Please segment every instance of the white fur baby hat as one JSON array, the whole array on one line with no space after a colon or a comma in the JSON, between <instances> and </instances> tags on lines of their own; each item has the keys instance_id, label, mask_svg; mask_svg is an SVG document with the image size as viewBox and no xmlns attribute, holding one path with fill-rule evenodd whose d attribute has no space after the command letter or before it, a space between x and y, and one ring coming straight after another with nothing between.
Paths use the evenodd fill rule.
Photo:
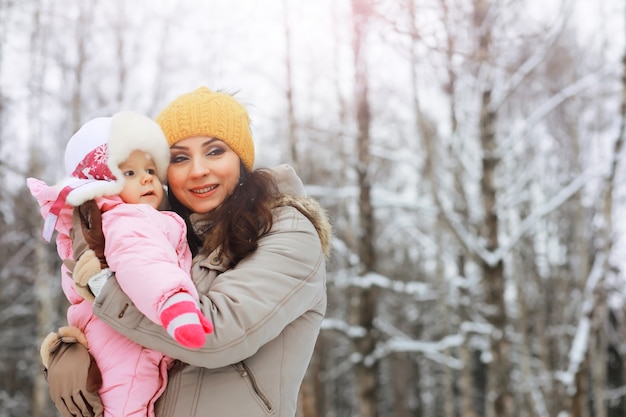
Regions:
<instances>
[{"instance_id":1,"label":"white fur baby hat","mask_svg":"<svg viewBox=\"0 0 626 417\"><path fill-rule=\"evenodd\" d=\"M156 122L144 115L130 111L115 113L112 117L101 117L93 119L84 124L69 140L65 152L65 164L66 178L56 185L59 191L57 199L53 204L45 220L43 234L45 240L50 241L61 210L66 204L77 206L93 198L116 195L123 189L125 178L119 167L134 150L143 150L153 158L159 179L165 184L170 155L168 142L161 128Z\"/></svg>"},{"instance_id":2,"label":"white fur baby hat","mask_svg":"<svg viewBox=\"0 0 626 417\"><path fill-rule=\"evenodd\" d=\"M67 195L66 200L69 204L76 206L93 198L118 194L124 186L124 177L118 166L135 150L142 150L151 155L154 160L160 181L165 182L170 156L168 143L159 125L150 118L135 112L127 111L117 113L111 117L101 117L93 119L86 123L70 138L65 151L65 168L68 178L62 182L62 187L68 186L72 188Z\"/></svg>"}]
</instances>

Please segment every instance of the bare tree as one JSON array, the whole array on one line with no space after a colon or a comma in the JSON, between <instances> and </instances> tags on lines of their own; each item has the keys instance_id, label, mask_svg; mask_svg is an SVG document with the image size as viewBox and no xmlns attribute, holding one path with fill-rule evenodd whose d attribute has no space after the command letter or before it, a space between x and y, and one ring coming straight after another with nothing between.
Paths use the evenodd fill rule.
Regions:
<instances>
[{"instance_id":1,"label":"bare tree","mask_svg":"<svg viewBox=\"0 0 626 417\"><path fill-rule=\"evenodd\" d=\"M286 88L285 94L287 103L288 133L287 138L289 149L289 160L296 170L299 171L299 163L297 143L297 124L295 115L294 100L294 91L292 69L292 59L291 46L292 42L291 35L291 23L289 17L289 0L283 0L284 12L285 44L285 52Z\"/></svg>"},{"instance_id":2,"label":"bare tree","mask_svg":"<svg viewBox=\"0 0 626 417\"><path fill-rule=\"evenodd\" d=\"M54 252L41 237L41 221L34 221L29 226L30 231L28 240L23 243L25 247L31 249L30 256L33 260L34 295L38 307L36 311L36 334L35 343L40 342L48 332L52 330L59 319L58 314L60 310L60 297L52 291L55 285L51 285L53 274L51 270L50 256ZM45 78L49 69L48 39L49 27L44 22L48 16L48 11L42 2L38 0L32 4L32 30L30 38L30 90L28 108L29 114L33 115L40 114L45 102ZM53 408L48 392L48 387L42 372L36 372L32 394L32 416L37 417L51 416ZM44 177L45 172L43 155L47 155L39 145L35 144L30 150L31 156L29 174L38 178ZM44 129L42 118L33 118L30 128L33 137L42 137ZM24 213L37 213L34 198L31 202L31 208L23 208ZM36 363L40 359L36 357Z\"/></svg>"},{"instance_id":3,"label":"bare tree","mask_svg":"<svg viewBox=\"0 0 626 417\"><path fill-rule=\"evenodd\" d=\"M358 241L359 275L363 277L376 270L376 260L374 246L374 216L371 195L372 185L370 151L370 129L371 119L369 99L367 48L366 44L368 19L372 13L369 0L352 0L354 71L355 69L354 94L354 101L356 109L357 136L356 141L356 170L359 194L358 200L359 214L359 237ZM349 323L362 329L363 335L354 339L356 351L360 358L355 365L355 373L358 398L360 417L376 417L378 413L378 361L364 361L375 349L376 337L374 324L377 308L377 288L369 286L358 286L351 289L349 302L351 307Z\"/></svg>"}]
</instances>

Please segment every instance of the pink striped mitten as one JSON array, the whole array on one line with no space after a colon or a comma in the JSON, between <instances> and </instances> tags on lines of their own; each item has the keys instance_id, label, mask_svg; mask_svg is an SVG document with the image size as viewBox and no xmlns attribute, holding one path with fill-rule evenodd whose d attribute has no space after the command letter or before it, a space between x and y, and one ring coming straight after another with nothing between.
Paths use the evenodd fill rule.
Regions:
<instances>
[{"instance_id":1,"label":"pink striped mitten","mask_svg":"<svg viewBox=\"0 0 626 417\"><path fill-rule=\"evenodd\" d=\"M185 291L181 291L170 297L162 306L160 312L160 318L164 327L171 336L183 346L191 348L199 348L204 345L206 334L213 332L213 325L202 313L198 308L197 304L193 297Z\"/></svg>"}]
</instances>

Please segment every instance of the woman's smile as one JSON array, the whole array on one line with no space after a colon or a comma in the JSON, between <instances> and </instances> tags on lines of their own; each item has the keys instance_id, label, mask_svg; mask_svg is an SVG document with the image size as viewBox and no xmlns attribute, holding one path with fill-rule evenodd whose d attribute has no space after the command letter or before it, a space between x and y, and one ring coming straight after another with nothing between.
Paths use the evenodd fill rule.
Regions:
<instances>
[{"instance_id":1,"label":"woman's smile","mask_svg":"<svg viewBox=\"0 0 626 417\"><path fill-rule=\"evenodd\" d=\"M207 193L214 190L219 186L217 185L211 185L207 186L204 186L192 189L190 191L196 194L202 194Z\"/></svg>"},{"instance_id":2,"label":"woman's smile","mask_svg":"<svg viewBox=\"0 0 626 417\"><path fill-rule=\"evenodd\" d=\"M195 213L208 213L217 207L232 193L239 181L241 163L238 155L227 145L219 139L203 136L197 136L184 139L171 146L170 151L170 164L168 170L168 181L170 190L179 202Z\"/></svg>"}]
</instances>

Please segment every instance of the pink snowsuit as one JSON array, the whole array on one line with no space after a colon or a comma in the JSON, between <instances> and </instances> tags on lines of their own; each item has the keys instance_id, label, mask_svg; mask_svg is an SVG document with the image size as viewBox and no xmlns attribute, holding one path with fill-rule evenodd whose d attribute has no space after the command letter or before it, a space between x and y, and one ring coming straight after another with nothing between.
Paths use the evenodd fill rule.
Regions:
<instances>
[{"instance_id":1,"label":"pink snowsuit","mask_svg":"<svg viewBox=\"0 0 626 417\"><path fill-rule=\"evenodd\" d=\"M198 295L190 277L191 255L186 238L186 227L183 220L173 212L159 211L146 204L126 204L118 196L95 199L102 212L102 227L105 238L105 255L110 269L115 273L120 286L141 312L154 322L160 324L158 312L164 301L170 296L182 290L187 291L198 301ZM105 408L105 417L154 416L154 404L165 388L167 380L167 370L173 360L159 352L145 348L117 333L93 314L91 302L84 299L77 293L67 267L62 265L62 288L71 305L67 313L68 323L81 329L86 336L90 352L94 357L102 373L103 385L99 392ZM55 228L58 232L56 240L58 254L63 259L72 259L72 247L69 232L72 227L72 207L66 204L61 210ZM28 178L27 185L41 207L41 213L45 219L58 195L58 189L34 178Z\"/></svg>"}]
</instances>

